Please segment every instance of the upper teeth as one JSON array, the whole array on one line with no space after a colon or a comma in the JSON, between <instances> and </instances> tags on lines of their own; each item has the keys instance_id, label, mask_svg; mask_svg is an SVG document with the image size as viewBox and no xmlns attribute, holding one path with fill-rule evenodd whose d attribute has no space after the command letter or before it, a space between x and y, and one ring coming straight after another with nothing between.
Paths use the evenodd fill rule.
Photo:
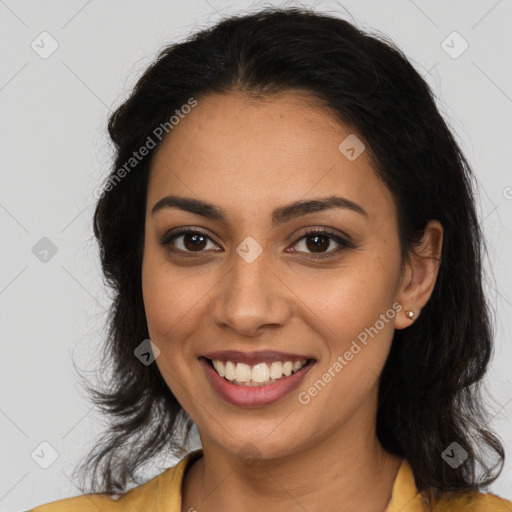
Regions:
<instances>
[{"instance_id":1,"label":"upper teeth","mask_svg":"<svg viewBox=\"0 0 512 512\"><path fill-rule=\"evenodd\" d=\"M230 381L234 380L240 383L263 383L269 381L273 381L282 377L283 375L288 376L298 371L306 364L307 360L300 361L272 362L270 366L263 362L253 366L243 363L234 363L230 361L225 362L218 360L212 360L213 365L218 374Z\"/></svg>"}]
</instances>

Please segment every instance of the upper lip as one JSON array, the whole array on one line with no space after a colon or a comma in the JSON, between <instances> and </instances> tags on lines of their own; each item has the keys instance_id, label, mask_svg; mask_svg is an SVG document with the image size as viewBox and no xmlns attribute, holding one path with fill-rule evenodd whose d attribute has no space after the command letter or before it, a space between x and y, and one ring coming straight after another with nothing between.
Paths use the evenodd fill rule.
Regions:
<instances>
[{"instance_id":1,"label":"upper lip","mask_svg":"<svg viewBox=\"0 0 512 512\"><path fill-rule=\"evenodd\" d=\"M208 359L215 360L237 362L241 362L249 365L253 365L264 362L266 363L291 361L292 362L314 359L312 356L281 352L269 350L265 351L245 352L233 350L228 350L226 351L217 351L204 354L201 356Z\"/></svg>"}]
</instances>

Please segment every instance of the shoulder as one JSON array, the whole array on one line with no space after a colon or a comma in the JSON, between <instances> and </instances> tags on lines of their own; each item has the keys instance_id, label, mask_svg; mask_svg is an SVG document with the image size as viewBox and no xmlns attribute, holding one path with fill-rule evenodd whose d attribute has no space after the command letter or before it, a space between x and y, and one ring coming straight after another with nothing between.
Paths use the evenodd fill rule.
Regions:
<instances>
[{"instance_id":1,"label":"shoulder","mask_svg":"<svg viewBox=\"0 0 512 512\"><path fill-rule=\"evenodd\" d=\"M120 497L112 497L106 494L89 494L60 500L38 506L27 512L142 512L156 512L162 508L171 512L177 511L176 506L180 499L181 481L186 467L199 456L199 452L191 452L176 465L167 469L162 473L142 485L133 488Z\"/></svg>"},{"instance_id":2,"label":"shoulder","mask_svg":"<svg viewBox=\"0 0 512 512\"><path fill-rule=\"evenodd\" d=\"M160 475L146 483L130 490L119 498L115 498L105 494L85 494L80 496L63 499L35 507L27 512L120 512L118 511L129 512L139 510L144 510L148 512L156 511L155 499L159 482L163 476L174 468L170 468Z\"/></svg>"},{"instance_id":3,"label":"shoulder","mask_svg":"<svg viewBox=\"0 0 512 512\"><path fill-rule=\"evenodd\" d=\"M490 493L485 493L474 491L460 493L446 493L440 498L434 512L512 512L512 502L506 499Z\"/></svg>"},{"instance_id":4,"label":"shoulder","mask_svg":"<svg viewBox=\"0 0 512 512\"><path fill-rule=\"evenodd\" d=\"M427 497L417 489L412 468L406 460L404 460L399 470L393 489L393 493L391 502L387 512L423 512L427 511L434 512L512 512L512 502L495 494L476 491L444 492L437 498L433 507L429 507Z\"/></svg>"}]
</instances>

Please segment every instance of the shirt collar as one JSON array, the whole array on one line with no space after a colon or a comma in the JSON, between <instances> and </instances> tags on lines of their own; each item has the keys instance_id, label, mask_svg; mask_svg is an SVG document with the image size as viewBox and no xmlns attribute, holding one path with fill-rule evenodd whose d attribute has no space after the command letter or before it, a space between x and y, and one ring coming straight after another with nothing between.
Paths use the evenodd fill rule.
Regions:
<instances>
[{"instance_id":1,"label":"shirt collar","mask_svg":"<svg viewBox=\"0 0 512 512\"><path fill-rule=\"evenodd\" d=\"M423 502L421 494L417 490L413 474L412 469L406 460L403 459L395 480L392 491L392 497L385 512L419 512L424 510Z\"/></svg>"}]
</instances>

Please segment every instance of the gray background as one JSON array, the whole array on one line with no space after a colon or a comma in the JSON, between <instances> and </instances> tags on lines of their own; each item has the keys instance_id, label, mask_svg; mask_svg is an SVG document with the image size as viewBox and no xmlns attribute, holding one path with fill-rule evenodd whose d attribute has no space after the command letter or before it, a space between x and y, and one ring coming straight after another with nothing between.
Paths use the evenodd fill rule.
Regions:
<instances>
[{"instance_id":1,"label":"gray background","mask_svg":"<svg viewBox=\"0 0 512 512\"><path fill-rule=\"evenodd\" d=\"M86 400L73 366L93 370L104 331L105 310L109 302L102 283L91 224L94 199L92 192L108 172L112 153L105 130L107 116L127 95L131 87L164 43L182 40L188 33L216 22L220 16L263 5L257 2L213 0L133 2L125 1L74 0L69 2L0 0L0 73L1 161L0 222L3 246L0 273L1 354L0 441L0 511L20 511L49 501L80 494L69 475L105 424ZM510 379L512 312L512 274L508 266L511 251L512 179L509 162L512 110L511 34L512 8L511 0L433 1L409 0L379 1L310 2L305 4L341 16L365 28L379 30L396 42L435 91L441 111L456 134L479 181L479 212L489 247L487 288L496 312L496 350L486 382L491 397L492 426L504 440L507 454L512 450L512 384ZM500 478L490 490L512 500L512 467L508 461ZM59 44L56 52L44 59L30 46L34 40L39 52L50 51L52 42L45 30ZM49 241L38 242L46 236L57 249L56 254L40 252ZM52 462L52 451L40 442L48 442L59 455L47 470L39 466ZM153 475L176 461L167 459L147 473ZM300 5L292 2L268 2L264 5ZM470 46L454 59L463 48L464 39ZM457 30L463 40L450 34Z\"/></svg>"}]
</instances>

